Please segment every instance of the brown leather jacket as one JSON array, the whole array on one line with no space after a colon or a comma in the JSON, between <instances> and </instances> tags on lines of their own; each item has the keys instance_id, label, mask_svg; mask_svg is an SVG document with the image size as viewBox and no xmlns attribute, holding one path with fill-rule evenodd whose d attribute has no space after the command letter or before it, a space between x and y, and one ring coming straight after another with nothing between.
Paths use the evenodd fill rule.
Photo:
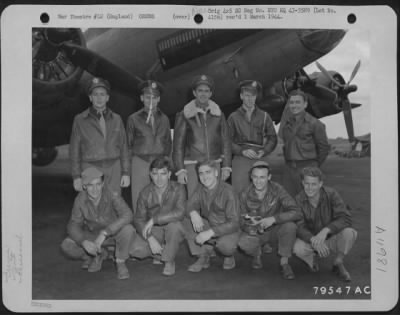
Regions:
<instances>
[{"instance_id":1,"label":"brown leather jacket","mask_svg":"<svg viewBox=\"0 0 400 315\"><path fill-rule=\"evenodd\" d=\"M121 163L121 171L123 175L130 175L130 166L126 136L124 125L120 116L108 109L105 115L106 127L106 140L104 137L99 124L98 119L90 108L75 116L71 134L69 150L73 179L80 177L82 172L81 165L82 162L89 162L110 161L120 159Z\"/></svg>"},{"instance_id":2,"label":"brown leather jacket","mask_svg":"<svg viewBox=\"0 0 400 315\"><path fill-rule=\"evenodd\" d=\"M127 137L129 153L130 156L136 155L142 159L149 162L159 156L170 156L172 146L170 124L167 116L158 109L156 111L154 115L154 131L150 123L146 123L148 113L143 109L130 115L127 121Z\"/></svg>"},{"instance_id":3,"label":"brown leather jacket","mask_svg":"<svg viewBox=\"0 0 400 315\"><path fill-rule=\"evenodd\" d=\"M324 124L314 117L304 111L304 114L298 118L301 120L295 123L291 120L287 122L283 128L282 135L283 133L284 148L283 148L285 160L289 161L310 160L316 160L320 166L324 162L329 153L330 148L327 137Z\"/></svg>"},{"instance_id":4,"label":"brown leather jacket","mask_svg":"<svg viewBox=\"0 0 400 315\"><path fill-rule=\"evenodd\" d=\"M298 223L298 229L297 233L299 237L306 242L310 242L310 238L317 234L325 227L329 228L331 231L331 235L336 234L345 228L352 226L351 214L337 191L330 187L322 186L320 192L320 199L317 208L313 210L304 191L300 192L296 197L296 203L301 207L302 219Z\"/></svg>"},{"instance_id":5,"label":"brown leather jacket","mask_svg":"<svg viewBox=\"0 0 400 315\"><path fill-rule=\"evenodd\" d=\"M121 228L129 224L132 220L133 216L132 212L121 196L115 192L111 192L105 185L102 191L102 195L97 208L94 205L88 196L86 191L80 192L75 199L70 220L67 227L67 230L69 237L79 244L84 240L84 230L90 231L96 233L103 229L111 236L119 232Z\"/></svg>"},{"instance_id":6,"label":"brown leather jacket","mask_svg":"<svg viewBox=\"0 0 400 315\"><path fill-rule=\"evenodd\" d=\"M203 113L199 113L194 101L192 101L185 106L183 111L177 114L174 131L173 150L173 159L174 165L177 171L184 169L184 160L192 161L211 160L216 160L222 158L222 167L231 167L231 144L226 120L218 105L210 100L205 116Z\"/></svg>"},{"instance_id":7,"label":"brown leather jacket","mask_svg":"<svg viewBox=\"0 0 400 315\"><path fill-rule=\"evenodd\" d=\"M230 115L227 122L229 127L232 145L232 151L234 155L242 155L242 151L251 148L255 149L255 151L264 150L264 157L274 150L277 144L277 138L273 123L268 113L255 107L251 115L251 121L249 122L246 117L246 111L242 106ZM258 146L256 147L248 146L249 143Z\"/></svg>"},{"instance_id":8,"label":"brown leather jacket","mask_svg":"<svg viewBox=\"0 0 400 315\"><path fill-rule=\"evenodd\" d=\"M241 215L241 221L240 221L242 229L244 229L246 225L244 217L247 214L251 216L260 216L264 218L273 216L276 220L276 224L280 224L291 221L297 221L301 219L300 209L297 205L295 201L286 191L281 185L273 181L269 181L267 191L263 199L259 200L256 194L253 184L250 185L240 193L239 200Z\"/></svg>"},{"instance_id":9,"label":"brown leather jacket","mask_svg":"<svg viewBox=\"0 0 400 315\"><path fill-rule=\"evenodd\" d=\"M172 222L181 221L185 215L186 205L186 194L183 185L172 181L170 181L162 196L161 204L160 202L153 183L151 183L144 188L139 194L136 213L134 217L134 224L138 231L142 232L144 227L149 220L153 219L155 225L164 225Z\"/></svg>"},{"instance_id":10,"label":"brown leather jacket","mask_svg":"<svg viewBox=\"0 0 400 315\"><path fill-rule=\"evenodd\" d=\"M203 186L199 184L188 202L187 210L189 215L192 210L196 210L202 217L207 219L212 229L217 237L239 231L239 211L237 199L232 187L228 184L224 182L219 182L216 188L210 191Z\"/></svg>"}]
</instances>

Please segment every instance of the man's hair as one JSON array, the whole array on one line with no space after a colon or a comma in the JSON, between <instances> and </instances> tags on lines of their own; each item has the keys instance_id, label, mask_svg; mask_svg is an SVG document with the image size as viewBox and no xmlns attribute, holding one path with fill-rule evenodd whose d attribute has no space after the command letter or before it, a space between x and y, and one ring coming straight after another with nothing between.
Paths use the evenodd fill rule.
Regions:
<instances>
[{"instance_id":1,"label":"man's hair","mask_svg":"<svg viewBox=\"0 0 400 315\"><path fill-rule=\"evenodd\" d=\"M150 163L149 170L151 172L153 168L157 169L161 169L165 168L169 171L171 171L171 164L169 158L166 156L162 156L155 159Z\"/></svg>"},{"instance_id":2,"label":"man's hair","mask_svg":"<svg viewBox=\"0 0 400 315\"><path fill-rule=\"evenodd\" d=\"M288 97L288 101L292 96L296 96L298 95L302 97L305 102L309 101L307 96L302 90L298 89L295 90L293 90L289 93Z\"/></svg>"},{"instance_id":3,"label":"man's hair","mask_svg":"<svg viewBox=\"0 0 400 315\"><path fill-rule=\"evenodd\" d=\"M321 171L318 167L306 167L301 170L301 179L304 180L305 176L313 177L317 177L321 182L322 180L323 175Z\"/></svg>"},{"instance_id":4,"label":"man's hair","mask_svg":"<svg viewBox=\"0 0 400 315\"><path fill-rule=\"evenodd\" d=\"M195 165L196 173L200 172L199 171L199 168L206 165L214 169L218 170L219 163L217 161L213 160L203 160L205 161L201 161L197 162L196 167Z\"/></svg>"},{"instance_id":5,"label":"man's hair","mask_svg":"<svg viewBox=\"0 0 400 315\"><path fill-rule=\"evenodd\" d=\"M264 165L257 165L259 166L255 166L251 168L250 169L248 174L251 182L251 179L252 173L254 169L267 169L268 171L268 175L269 175L271 171L270 166Z\"/></svg>"}]
</instances>

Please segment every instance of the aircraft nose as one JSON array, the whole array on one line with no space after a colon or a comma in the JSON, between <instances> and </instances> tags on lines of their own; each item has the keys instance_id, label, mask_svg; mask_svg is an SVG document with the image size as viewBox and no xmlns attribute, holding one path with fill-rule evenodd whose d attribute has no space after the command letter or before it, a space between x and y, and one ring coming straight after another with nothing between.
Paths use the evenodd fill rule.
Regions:
<instances>
[{"instance_id":1,"label":"aircraft nose","mask_svg":"<svg viewBox=\"0 0 400 315\"><path fill-rule=\"evenodd\" d=\"M306 48L312 51L319 52L317 53L325 54L332 50L342 39L348 30L336 29L332 29L328 30L324 29L309 29L307 30L299 30L298 35L301 41Z\"/></svg>"}]
</instances>

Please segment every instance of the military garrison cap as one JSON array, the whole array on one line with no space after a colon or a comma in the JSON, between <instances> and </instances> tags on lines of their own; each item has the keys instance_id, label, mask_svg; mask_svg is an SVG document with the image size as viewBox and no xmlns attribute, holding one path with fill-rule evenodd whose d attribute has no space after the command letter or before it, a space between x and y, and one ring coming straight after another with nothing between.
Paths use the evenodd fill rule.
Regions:
<instances>
[{"instance_id":1,"label":"military garrison cap","mask_svg":"<svg viewBox=\"0 0 400 315\"><path fill-rule=\"evenodd\" d=\"M261 91L262 87L260 83L260 82L253 80L244 80L239 83L239 85L241 92L245 90L246 90L250 91L254 93L258 93Z\"/></svg>"},{"instance_id":2,"label":"military garrison cap","mask_svg":"<svg viewBox=\"0 0 400 315\"><path fill-rule=\"evenodd\" d=\"M212 91L214 87L214 80L209 76L203 74L201 75L195 76L192 81L192 88L193 90L197 88L199 85L204 84L208 86Z\"/></svg>"},{"instance_id":3,"label":"military garrison cap","mask_svg":"<svg viewBox=\"0 0 400 315\"><path fill-rule=\"evenodd\" d=\"M103 176L103 174L101 171L94 167L89 167L82 172L81 176L83 185L87 185L88 184L95 179L99 178Z\"/></svg>"},{"instance_id":4,"label":"military garrison cap","mask_svg":"<svg viewBox=\"0 0 400 315\"><path fill-rule=\"evenodd\" d=\"M152 80L146 80L138 85L138 88L142 94L146 93L151 94L156 96L160 96L161 93L162 95L163 87L159 82Z\"/></svg>"},{"instance_id":5,"label":"military garrison cap","mask_svg":"<svg viewBox=\"0 0 400 315\"><path fill-rule=\"evenodd\" d=\"M108 81L104 79L96 77L93 77L89 83L89 84L87 92L88 94L92 94L91 93L94 88L101 87L105 88L107 91L107 93L110 93L110 85Z\"/></svg>"}]
</instances>

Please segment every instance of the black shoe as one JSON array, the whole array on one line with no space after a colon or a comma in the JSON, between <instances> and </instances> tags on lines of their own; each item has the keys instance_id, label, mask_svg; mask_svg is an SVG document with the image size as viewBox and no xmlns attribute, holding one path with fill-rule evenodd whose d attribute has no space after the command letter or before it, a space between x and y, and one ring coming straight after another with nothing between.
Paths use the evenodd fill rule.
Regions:
<instances>
[{"instance_id":1,"label":"black shoe","mask_svg":"<svg viewBox=\"0 0 400 315\"><path fill-rule=\"evenodd\" d=\"M294 272L289 264L284 264L282 265L281 266L281 271L283 279L287 280L291 280L295 278Z\"/></svg>"}]
</instances>

